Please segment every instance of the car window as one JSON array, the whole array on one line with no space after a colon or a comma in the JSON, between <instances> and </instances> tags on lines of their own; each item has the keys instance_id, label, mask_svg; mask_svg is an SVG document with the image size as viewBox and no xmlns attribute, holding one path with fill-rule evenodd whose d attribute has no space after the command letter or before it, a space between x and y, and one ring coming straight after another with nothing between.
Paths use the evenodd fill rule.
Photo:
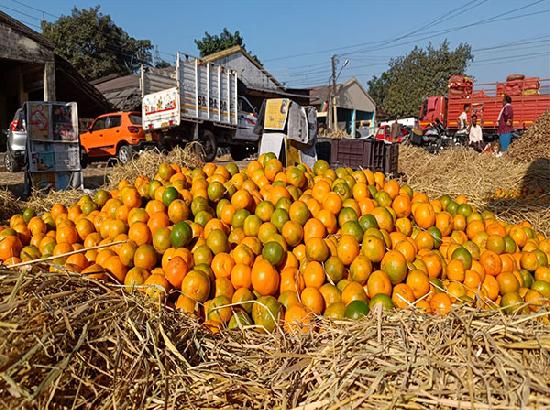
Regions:
<instances>
[{"instance_id":1,"label":"car window","mask_svg":"<svg viewBox=\"0 0 550 410\"><path fill-rule=\"evenodd\" d=\"M129 115L130 122L135 125L142 125L142 118L140 115L132 114L133 115Z\"/></svg>"},{"instance_id":2,"label":"car window","mask_svg":"<svg viewBox=\"0 0 550 410\"><path fill-rule=\"evenodd\" d=\"M92 126L92 131L94 131L101 130L106 128L106 122L107 118L105 117L101 118L100 118L95 121L93 127Z\"/></svg>"},{"instance_id":3,"label":"car window","mask_svg":"<svg viewBox=\"0 0 550 410\"><path fill-rule=\"evenodd\" d=\"M109 119L109 128L113 128L120 127L121 125L121 116L110 116Z\"/></svg>"}]
</instances>

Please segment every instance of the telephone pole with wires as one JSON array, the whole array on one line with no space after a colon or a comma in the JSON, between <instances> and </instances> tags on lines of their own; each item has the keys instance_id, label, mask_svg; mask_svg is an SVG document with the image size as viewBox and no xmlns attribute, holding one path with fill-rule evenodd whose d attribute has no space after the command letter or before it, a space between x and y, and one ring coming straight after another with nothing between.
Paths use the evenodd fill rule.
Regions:
<instances>
[{"instance_id":1,"label":"telephone pole with wires","mask_svg":"<svg viewBox=\"0 0 550 410\"><path fill-rule=\"evenodd\" d=\"M329 94L329 113L328 111L329 129L332 130L337 130L337 126L336 105L335 101L336 97L336 68L338 60L336 55L331 55L331 86Z\"/></svg>"}]
</instances>

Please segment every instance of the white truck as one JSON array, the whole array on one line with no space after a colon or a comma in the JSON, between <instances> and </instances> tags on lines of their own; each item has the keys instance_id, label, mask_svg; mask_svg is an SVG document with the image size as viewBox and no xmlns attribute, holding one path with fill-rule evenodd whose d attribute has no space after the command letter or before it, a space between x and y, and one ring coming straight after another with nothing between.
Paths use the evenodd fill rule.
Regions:
<instances>
[{"instance_id":1,"label":"white truck","mask_svg":"<svg viewBox=\"0 0 550 410\"><path fill-rule=\"evenodd\" d=\"M179 52L176 59L176 66L165 69L141 68L142 109L143 129L146 133L157 134L162 148L167 149L193 141L200 143L200 151L205 161L211 161L215 158L218 147L231 147L232 154L244 152L243 146L258 144L252 131L256 123L256 115L255 110L246 98L238 95L238 80L236 72L219 65L203 63L199 59L181 58ZM233 158L237 160L244 158Z\"/></svg>"}]
</instances>

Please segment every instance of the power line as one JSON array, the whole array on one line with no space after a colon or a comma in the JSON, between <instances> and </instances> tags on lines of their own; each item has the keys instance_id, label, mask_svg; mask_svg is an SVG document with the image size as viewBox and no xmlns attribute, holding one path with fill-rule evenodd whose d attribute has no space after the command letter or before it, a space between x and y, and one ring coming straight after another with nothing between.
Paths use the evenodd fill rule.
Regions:
<instances>
[{"instance_id":1,"label":"power line","mask_svg":"<svg viewBox=\"0 0 550 410\"><path fill-rule=\"evenodd\" d=\"M13 2L20 5L28 8L29 9L43 13L43 15L48 15L55 18L59 18L61 16L57 16L44 10L31 6L25 3L18 0L10 0Z\"/></svg>"}]
</instances>

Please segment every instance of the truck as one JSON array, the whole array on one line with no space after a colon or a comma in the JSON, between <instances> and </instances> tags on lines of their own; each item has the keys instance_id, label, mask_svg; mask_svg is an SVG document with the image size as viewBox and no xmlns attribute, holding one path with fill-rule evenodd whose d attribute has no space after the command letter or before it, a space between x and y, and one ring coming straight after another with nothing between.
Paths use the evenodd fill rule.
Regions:
<instances>
[{"instance_id":1,"label":"truck","mask_svg":"<svg viewBox=\"0 0 550 410\"><path fill-rule=\"evenodd\" d=\"M488 84L480 84L476 89L472 79L464 75L454 75L449 79L447 96L429 96L423 100L419 110L419 125L424 131L438 118L451 135L459 129L459 123L458 119L465 106L470 106L468 121L475 113L483 129L484 134L488 139L496 133L498 126L498 116L502 107L504 94L511 96L514 114L513 125L519 134L531 125L542 114L550 108L550 79L530 78L520 74L514 74L507 77L506 82L500 82Z\"/></svg>"},{"instance_id":2,"label":"truck","mask_svg":"<svg viewBox=\"0 0 550 410\"><path fill-rule=\"evenodd\" d=\"M184 57L178 52L175 66L162 69L148 68L141 68L142 111L143 129L146 134L152 134L159 142L161 148L168 150L177 145L185 145L194 140L204 161L211 161L215 158L218 147L230 147L234 156L245 155L247 147L258 143L252 131L256 123L256 113L254 108L246 98L238 95L238 77L236 72L223 66L204 62L197 58ZM244 158L233 158L237 160Z\"/></svg>"}]
</instances>

